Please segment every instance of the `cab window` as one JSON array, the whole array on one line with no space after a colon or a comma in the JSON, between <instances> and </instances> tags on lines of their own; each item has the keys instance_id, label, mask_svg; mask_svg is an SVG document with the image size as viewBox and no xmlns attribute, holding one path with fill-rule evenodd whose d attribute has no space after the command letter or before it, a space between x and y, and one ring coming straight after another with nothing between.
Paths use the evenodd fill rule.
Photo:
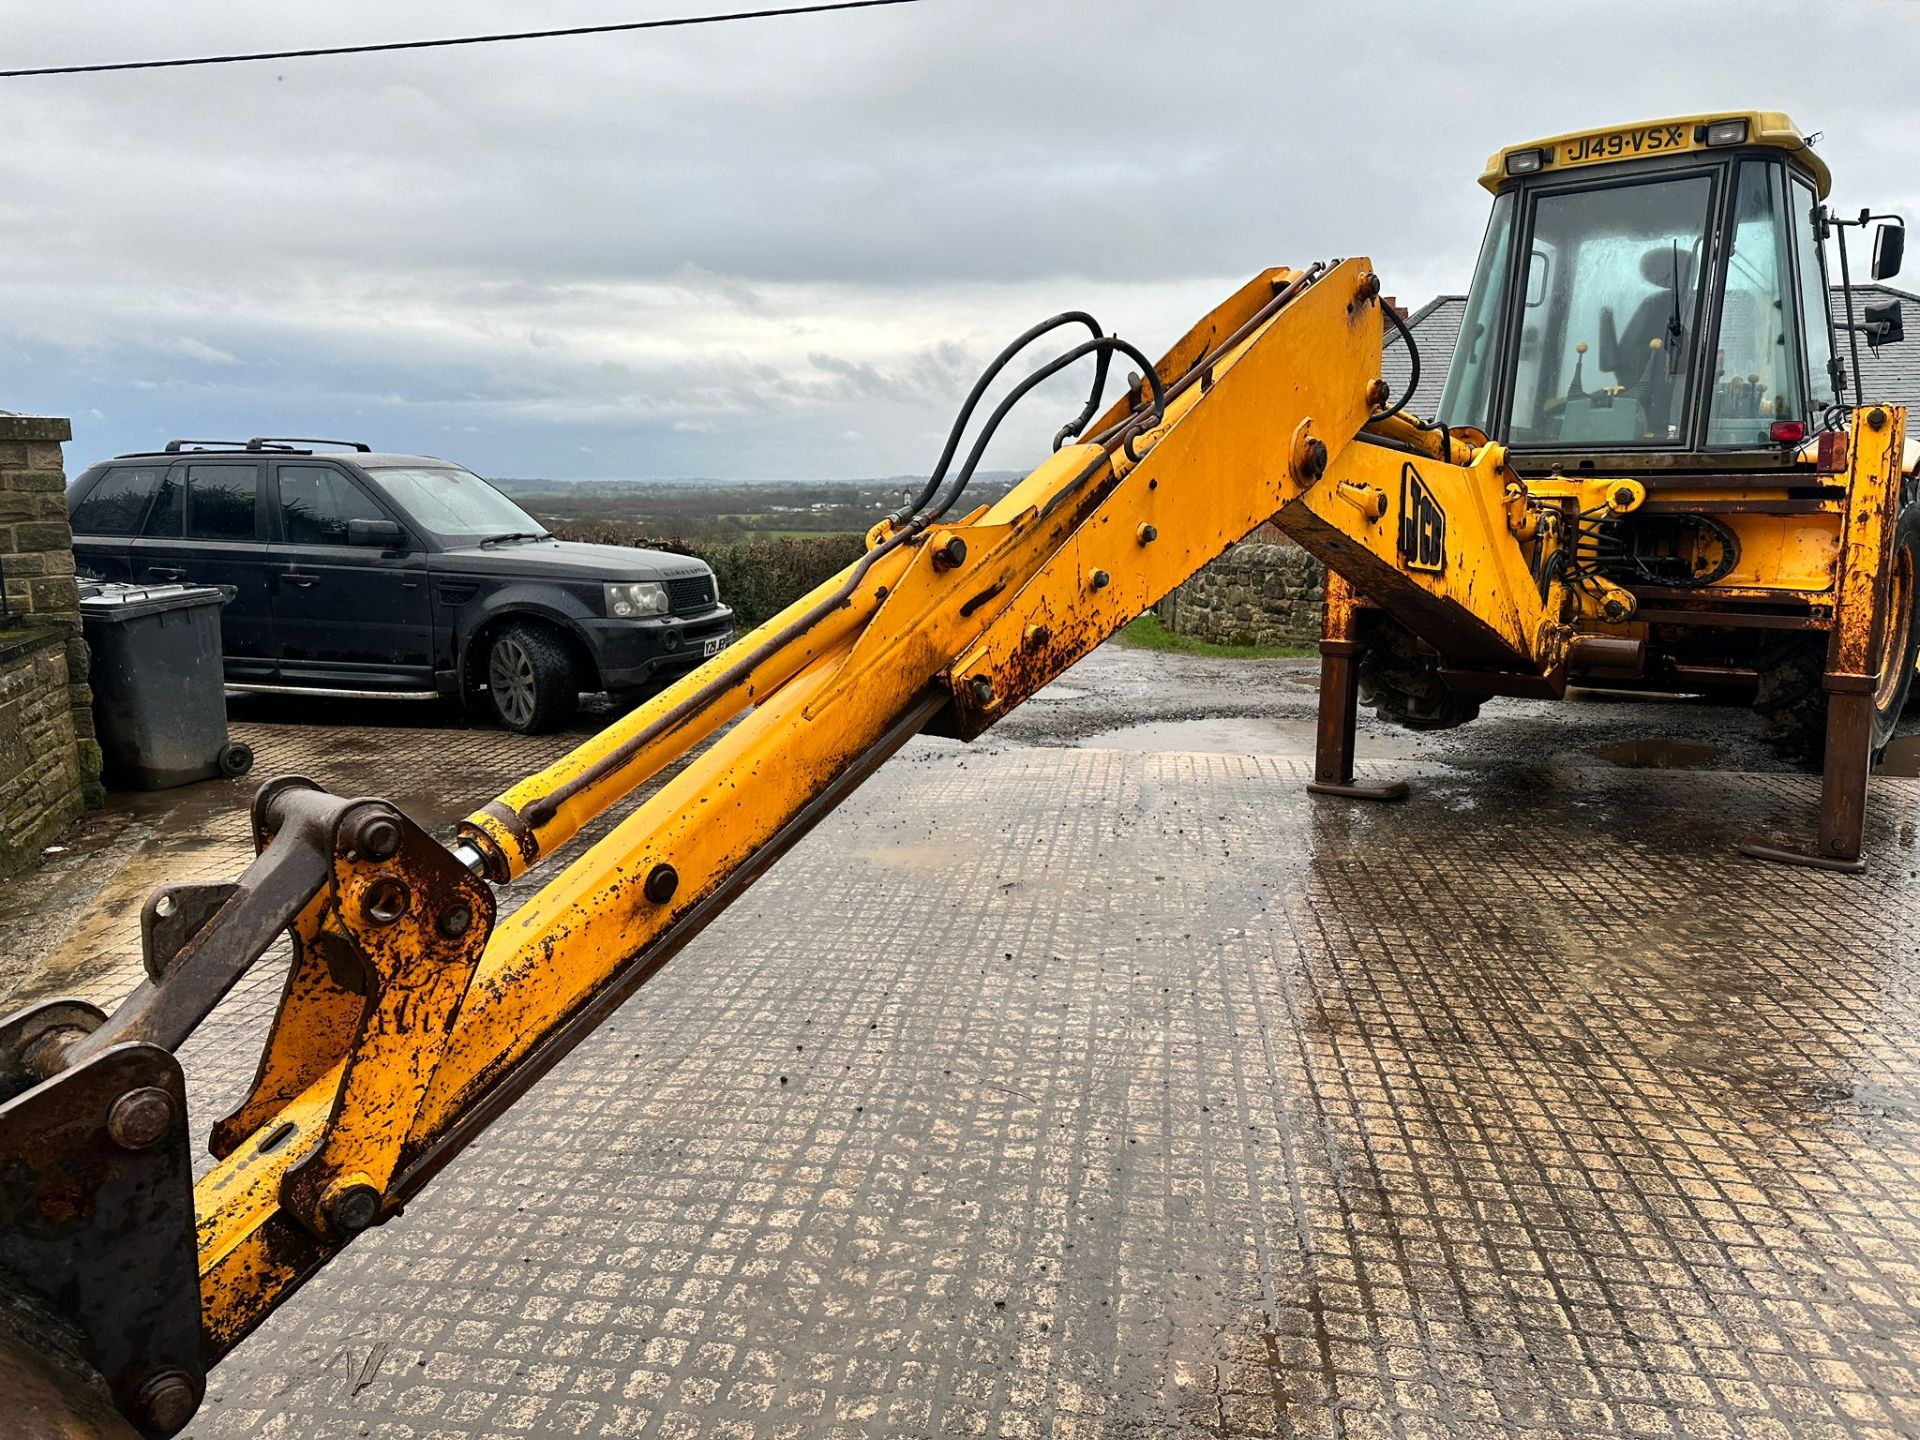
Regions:
<instances>
[{"instance_id":1,"label":"cab window","mask_svg":"<svg viewBox=\"0 0 1920 1440\"><path fill-rule=\"evenodd\" d=\"M1451 425L1489 429L1493 383L1497 372L1494 354L1502 327L1514 194L1510 191L1496 198L1469 294L1467 308L1438 408L1439 417Z\"/></svg>"},{"instance_id":2,"label":"cab window","mask_svg":"<svg viewBox=\"0 0 1920 1440\"><path fill-rule=\"evenodd\" d=\"M1834 349L1822 248L1817 231L1818 200L1812 185L1796 176L1789 180L1790 209L1797 261L1799 306L1807 363L1807 381L1813 402L1821 405L1837 402L1837 388L1834 383Z\"/></svg>"},{"instance_id":3,"label":"cab window","mask_svg":"<svg viewBox=\"0 0 1920 1440\"><path fill-rule=\"evenodd\" d=\"M71 527L76 535L127 536L135 533L165 467L117 467L106 472L71 510Z\"/></svg>"},{"instance_id":4,"label":"cab window","mask_svg":"<svg viewBox=\"0 0 1920 1440\"><path fill-rule=\"evenodd\" d=\"M1745 161L1739 167L1724 293L1713 370L1707 441L1708 446L1765 444L1773 422L1806 418L1792 329L1799 318L1790 299L1786 201L1781 167L1767 162Z\"/></svg>"},{"instance_id":5,"label":"cab window","mask_svg":"<svg viewBox=\"0 0 1920 1440\"><path fill-rule=\"evenodd\" d=\"M349 520L384 520L387 516L342 472L330 466L282 466L278 470L277 485L282 534L287 543L299 545L347 545Z\"/></svg>"},{"instance_id":6,"label":"cab window","mask_svg":"<svg viewBox=\"0 0 1920 1440\"><path fill-rule=\"evenodd\" d=\"M1698 175L1541 194L1535 201L1506 428L1514 445L1670 445L1682 438L1687 422L1707 229L1714 188L1711 176Z\"/></svg>"}]
</instances>

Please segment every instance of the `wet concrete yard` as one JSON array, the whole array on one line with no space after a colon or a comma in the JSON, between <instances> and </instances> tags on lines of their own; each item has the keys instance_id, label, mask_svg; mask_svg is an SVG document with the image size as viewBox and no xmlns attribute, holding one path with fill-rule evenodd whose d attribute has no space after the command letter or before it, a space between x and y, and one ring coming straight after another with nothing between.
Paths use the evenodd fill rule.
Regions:
<instances>
[{"instance_id":1,"label":"wet concrete yard","mask_svg":"<svg viewBox=\"0 0 1920 1440\"><path fill-rule=\"evenodd\" d=\"M1920 1433L1919 780L1876 779L1865 877L1768 868L1732 853L1744 833L1810 824L1816 782L1779 771L1741 713L1591 696L1570 707L1511 705L1450 736L1361 736L1370 773L1411 778L1415 798L1391 808L1308 801L1311 665L1206 661L1108 648L975 747L916 741L389 1225L360 1239L218 1370L193 1436L1463 1436L1892 1437ZM39 876L0 889L0 962L17 998L53 987L107 998L131 979L136 898L159 879L229 875L244 859L243 785L140 801L88 824ZM421 725L288 725L255 711L242 729L262 763L451 818L566 744ZM203 1121L248 1077L279 982L270 970L247 982L183 1054Z\"/></svg>"}]
</instances>

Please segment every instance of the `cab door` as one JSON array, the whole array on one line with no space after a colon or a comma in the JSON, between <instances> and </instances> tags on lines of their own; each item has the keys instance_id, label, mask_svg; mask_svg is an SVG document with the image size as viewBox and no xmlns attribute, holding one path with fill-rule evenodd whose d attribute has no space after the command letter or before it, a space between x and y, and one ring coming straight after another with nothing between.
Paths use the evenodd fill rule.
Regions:
<instances>
[{"instance_id":1,"label":"cab door","mask_svg":"<svg viewBox=\"0 0 1920 1440\"><path fill-rule=\"evenodd\" d=\"M431 619L424 551L402 522L341 466L305 458L275 461L273 483L272 606L280 675L284 683L353 690L421 693L434 691ZM355 520L397 525L399 542L353 543Z\"/></svg>"},{"instance_id":2,"label":"cab door","mask_svg":"<svg viewBox=\"0 0 1920 1440\"><path fill-rule=\"evenodd\" d=\"M175 461L168 468L147 511L141 533L129 542L127 555L130 577L135 583L160 584L174 582L232 586L236 595L222 610L222 635L226 677L232 682L271 679L274 666L268 554L262 528L262 466L256 459L207 458Z\"/></svg>"}]
</instances>

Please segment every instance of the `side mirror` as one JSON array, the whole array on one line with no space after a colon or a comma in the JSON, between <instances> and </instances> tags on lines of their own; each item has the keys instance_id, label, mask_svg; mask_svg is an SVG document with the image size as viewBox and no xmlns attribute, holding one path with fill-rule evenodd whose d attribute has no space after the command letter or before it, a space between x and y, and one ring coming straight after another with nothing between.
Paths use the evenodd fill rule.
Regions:
<instances>
[{"instance_id":1,"label":"side mirror","mask_svg":"<svg viewBox=\"0 0 1920 1440\"><path fill-rule=\"evenodd\" d=\"M1872 278L1877 281L1888 279L1898 274L1901 268L1904 251L1904 224L1896 221L1892 223L1881 223L1876 229L1870 269Z\"/></svg>"},{"instance_id":2,"label":"side mirror","mask_svg":"<svg viewBox=\"0 0 1920 1440\"><path fill-rule=\"evenodd\" d=\"M1614 310L1610 306L1602 308L1599 319L1597 363L1599 369L1615 376L1618 372L1618 341L1617 323Z\"/></svg>"},{"instance_id":3,"label":"side mirror","mask_svg":"<svg viewBox=\"0 0 1920 1440\"><path fill-rule=\"evenodd\" d=\"M347 544L354 546L364 546L388 549L404 549L407 544L405 534L400 525L390 520L382 519L364 519L354 518L347 521Z\"/></svg>"},{"instance_id":4,"label":"side mirror","mask_svg":"<svg viewBox=\"0 0 1920 1440\"><path fill-rule=\"evenodd\" d=\"M1883 345L1903 341L1904 337L1901 303L1897 300L1865 305L1863 309L1864 321L1861 327L1871 348L1876 350Z\"/></svg>"}]
</instances>

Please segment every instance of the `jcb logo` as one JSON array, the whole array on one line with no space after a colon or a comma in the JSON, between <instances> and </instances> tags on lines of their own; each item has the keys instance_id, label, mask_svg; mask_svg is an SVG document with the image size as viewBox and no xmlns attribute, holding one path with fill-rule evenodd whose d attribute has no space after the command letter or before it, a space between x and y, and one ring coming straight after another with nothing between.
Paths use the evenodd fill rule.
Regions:
<instances>
[{"instance_id":1,"label":"jcb logo","mask_svg":"<svg viewBox=\"0 0 1920 1440\"><path fill-rule=\"evenodd\" d=\"M1400 553L1410 569L1438 574L1445 569L1446 515L1410 461L1403 468L1401 480L1399 545Z\"/></svg>"}]
</instances>

